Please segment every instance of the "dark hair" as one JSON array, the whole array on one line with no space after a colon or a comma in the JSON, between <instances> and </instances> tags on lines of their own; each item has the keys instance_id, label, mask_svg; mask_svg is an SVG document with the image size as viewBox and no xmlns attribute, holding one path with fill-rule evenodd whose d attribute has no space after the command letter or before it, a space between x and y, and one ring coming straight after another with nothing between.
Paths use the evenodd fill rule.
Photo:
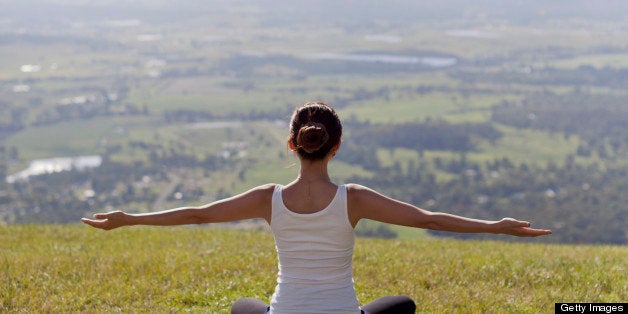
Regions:
<instances>
[{"instance_id":1,"label":"dark hair","mask_svg":"<svg viewBox=\"0 0 628 314\"><path fill-rule=\"evenodd\" d=\"M309 102L304 105L296 109L291 119L289 140L293 145L300 156L305 159L312 160L322 159L326 157L334 146L336 146L340 141L342 133L342 126L339 118L333 108L322 102Z\"/></svg>"}]
</instances>

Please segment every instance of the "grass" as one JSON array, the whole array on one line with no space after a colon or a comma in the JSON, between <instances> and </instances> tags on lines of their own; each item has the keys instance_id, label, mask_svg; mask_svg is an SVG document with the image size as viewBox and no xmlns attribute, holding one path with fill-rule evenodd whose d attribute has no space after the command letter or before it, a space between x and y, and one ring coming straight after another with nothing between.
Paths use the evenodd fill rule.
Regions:
<instances>
[{"instance_id":1,"label":"grass","mask_svg":"<svg viewBox=\"0 0 628 314\"><path fill-rule=\"evenodd\" d=\"M357 103L350 107L340 111L340 114L347 117L354 116L361 120L369 120L374 123L389 123L394 122L398 123L423 120L428 117L440 117L456 107L452 96L438 93L434 93L423 97L403 99L388 103L384 103L379 99Z\"/></svg>"},{"instance_id":2,"label":"grass","mask_svg":"<svg viewBox=\"0 0 628 314\"><path fill-rule=\"evenodd\" d=\"M146 117L101 117L92 119L68 121L53 125L30 127L9 137L4 141L5 145L19 147L20 157L26 160L55 157L94 154L99 154L106 144L124 143L128 139L138 140L146 138L153 140L158 119Z\"/></svg>"},{"instance_id":3,"label":"grass","mask_svg":"<svg viewBox=\"0 0 628 314\"><path fill-rule=\"evenodd\" d=\"M315 91L315 89L302 91L303 82L292 83L289 78L283 79L269 79L265 81L250 79L235 80L225 77L202 76L191 78L167 78L142 83L137 89L133 89L130 93L129 99L131 103L146 105L153 113L160 113L167 110L193 110L210 112L217 115L234 112L243 113L252 110L271 112L284 109L286 104L292 104L297 105L307 100L313 99L318 100L318 95L327 95L328 93ZM296 86L301 89L297 91L290 90Z\"/></svg>"},{"instance_id":4,"label":"grass","mask_svg":"<svg viewBox=\"0 0 628 314\"><path fill-rule=\"evenodd\" d=\"M378 99L356 103L338 112L343 117L353 116L361 120L367 120L373 123L399 123L420 121L430 118L442 119L452 123L477 123L490 121L491 114L490 107L505 99L511 100L515 97L511 95L488 95L462 96L457 93L447 93L433 92L421 96L413 95L394 94L389 102Z\"/></svg>"},{"instance_id":5,"label":"grass","mask_svg":"<svg viewBox=\"0 0 628 314\"><path fill-rule=\"evenodd\" d=\"M15 225L0 227L0 312L198 312L227 313L231 302L245 296L268 300L275 286L276 260L272 235L267 231L237 230L220 228L176 227L134 227L105 232L78 225ZM359 301L364 303L383 295L406 294L415 299L422 313L458 312L552 313L555 302L620 302L628 299L627 248L614 246L557 245L484 241L465 241L424 237L418 239L385 240L357 239L354 260L354 274Z\"/></svg>"},{"instance_id":6,"label":"grass","mask_svg":"<svg viewBox=\"0 0 628 314\"><path fill-rule=\"evenodd\" d=\"M124 124L125 122L108 119L96 119L92 120L86 120L67 122L49 126L32 127L18 133L4 140L6 145L19 147L20 155L23 159L31 159L92 154L96 154L99 150L99 140L113 133L116 126Z\"/></svg>"},{"instance_id":7,"label":"grass","mask_svg":"<svg viewBox=\"0 0 628 314\"><path fill-rule=\"evenodd\" d=\"M537 130L525 129L518 129L502 125L498 125L498 130L503 133L503 137L498 140L494 145L483 144L480 150L486 153L478 155L490 155L485 158L489 159L501 156L506 157L517 163L523 162L528 163L538 163L543 164L549 162L553 162L557 164L562 163L567 155L576 153L578 145L578 138L575 136L566 137L562 134L545 132Z\"/></svg>"}]
</instances>

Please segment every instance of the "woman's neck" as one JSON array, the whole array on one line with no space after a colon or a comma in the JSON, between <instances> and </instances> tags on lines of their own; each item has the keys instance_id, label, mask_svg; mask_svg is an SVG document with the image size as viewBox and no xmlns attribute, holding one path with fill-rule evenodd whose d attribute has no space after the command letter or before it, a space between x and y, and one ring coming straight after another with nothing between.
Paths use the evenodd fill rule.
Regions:
<instances>
[{"instance_id":1,"label":"woman's neck","mask_svg":"<svg viewBox=\"0 0 628 314\"><path fill-rule=\"evenodd\" d=\"M322 181L331 182L328 172L327 161L314 161L302 160L301 165L298 176L296 181L303 181L307 182Z\"/></svg>"}]
</instances>

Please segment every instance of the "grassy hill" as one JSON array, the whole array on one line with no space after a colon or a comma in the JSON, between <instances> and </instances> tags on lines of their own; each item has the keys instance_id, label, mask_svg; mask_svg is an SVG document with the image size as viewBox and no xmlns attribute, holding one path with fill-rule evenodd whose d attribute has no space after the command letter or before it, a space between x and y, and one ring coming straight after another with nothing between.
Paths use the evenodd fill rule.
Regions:
<instances>
[{"instance_id":1,"label":"grassy hill","mask_svg":"<svg viewBox=\"0 0 628 314\"><path fill-rule=\"evenodd\" d=\"M106 232L80 225L16 225L0 227L0 312L196 312L227 313L231 303L244 295L268 300L275 285L276 263L272 234L264 230L239 230L209 227L169 227L161 228L135 227ZM424 237L419 239L383 240L357 238L354 259L354 275L359 301L365 303L382 295L407 294L415 300L421 313L457 312L552 313L556 302L619 302L628 300L627 246L562 245L497 241L466 241Z\"/></svg>"}]
</instances>

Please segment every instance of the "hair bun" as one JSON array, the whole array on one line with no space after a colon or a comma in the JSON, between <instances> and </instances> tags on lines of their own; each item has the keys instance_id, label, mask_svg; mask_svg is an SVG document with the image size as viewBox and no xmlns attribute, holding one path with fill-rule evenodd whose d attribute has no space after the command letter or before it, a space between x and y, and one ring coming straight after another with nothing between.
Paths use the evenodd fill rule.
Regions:
<instances>
[{"instance_id":1,"label":"hair bun","mask_svg":"<svg viewBox=\"0 0 628 314\"><path fill-rule=\"evenodd\" d=\"M322 123L312 122L308 122L302 126L299 130L296 138L297 146L302 149L306 152L310 154L318 150L327 143L329 139L329 135L325 127Z\"/></svg>"}]
</instances>

